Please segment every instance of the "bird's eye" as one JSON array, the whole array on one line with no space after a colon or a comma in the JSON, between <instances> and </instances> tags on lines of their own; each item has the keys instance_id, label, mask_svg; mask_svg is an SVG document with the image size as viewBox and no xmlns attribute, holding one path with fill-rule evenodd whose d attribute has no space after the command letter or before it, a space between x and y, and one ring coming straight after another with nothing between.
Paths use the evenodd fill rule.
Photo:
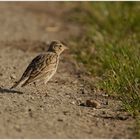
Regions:
<instances>
[{"instance_id":1,"label":"bird's eye","mask_svg":"<svg viewBox=\"0 0 140 140\"><path fill-rule=\"evenodd\" d=\"M53 46L53 49L57 48L55 47L57 46Z\"/></svg>"},{"instance_id":2,"label":"bird's eye","mask_svg":"<svg viewBox=\"0 0 140 140\"><path fill-rule=\"evenodd\" d=\"M62 46L63 45L57 45L57 47L59 50Z\"/></svg>"}]
</instances>

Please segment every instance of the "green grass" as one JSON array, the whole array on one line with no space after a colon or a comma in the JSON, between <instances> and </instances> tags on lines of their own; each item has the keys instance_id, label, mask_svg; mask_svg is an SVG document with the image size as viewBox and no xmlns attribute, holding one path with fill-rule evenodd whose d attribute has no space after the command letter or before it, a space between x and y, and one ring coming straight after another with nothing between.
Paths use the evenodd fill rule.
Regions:
<instances>
[{"instance_id":1,"label":"green grass","mask_svg":"<svg viewBox=\"0 0 140 140\"><path fill-rule=\"evenodd\" d=\"M82 35L77 39L73 40L73 47L72 51L75 55L76 59L84 64L88 71L94 76L98 76L102 78L99 85L101 87L109 94L117 94L120 98L124 104L124 106L129 112L135 113L140 111L140 63L140 43L139 45L140 29L139 24L140 20L140 16L139 14L140 10L140 6L139 2L87 2L81 3L79 7L75 7L69 18L69 20L80 23L84 27L85 31L83 35Z\"/></svg>"},{"instance_id":2,"label":"green grass","mask_svg":"<svg viewBox=\"0 0 140 140\"><path fill-rule=\"evenodd\" d=\"M140 13L140 2L82 2L70 12L68 20L72 21L81 25L82 29L84 29L84 33L80 36L72 41L71 45L73 46L72 51L75 55L75 57L78 61L83 63L87 69L93 76L97 76L101 78L97 86L101 88L109 94L118 96L121 101L122 101L123 105L126 110L134 115L140 115Z\"/></svg>"}]
</instances>

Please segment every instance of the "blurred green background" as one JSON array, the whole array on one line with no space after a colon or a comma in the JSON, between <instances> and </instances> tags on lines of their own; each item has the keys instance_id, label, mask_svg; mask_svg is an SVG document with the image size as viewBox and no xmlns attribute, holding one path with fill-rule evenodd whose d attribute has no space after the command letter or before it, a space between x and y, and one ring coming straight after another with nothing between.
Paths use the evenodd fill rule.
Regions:
<instances>
[{"instance_id":1,"label":"blurred green background","mask_svg":"<svg viewBox=\"0 0 140 140\"><path fill-rule=\"evenodd\" d=\"M96 87L103 90L103 91L112 96L116 96L123 102L123 106L126 111L130 112L133 116L137 118L137 127L139 127L140 102L140 13L140 2L85 2L81 2L78 6L73 8L69 14L71 15L66 19L72 22L80 24L84 28L84 32L80 37L71 39L71 45L73 46L72 53L75 53L75 58L78 62L82 62L86 68L87 72L90 72L90 76L96 77L97 76L100 80L96 83ZM140 134L140 129L137 129Z\"/></svg>"}]
</instances>

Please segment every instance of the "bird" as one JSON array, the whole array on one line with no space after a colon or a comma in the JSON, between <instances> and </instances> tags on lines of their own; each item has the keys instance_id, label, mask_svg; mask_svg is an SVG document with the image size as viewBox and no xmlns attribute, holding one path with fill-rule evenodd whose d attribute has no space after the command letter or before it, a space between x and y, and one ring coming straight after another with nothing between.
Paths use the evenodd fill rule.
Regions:
<instances>
[{"instance_id":1,"label":"bird","mask_svg":"<svg viewBox=\"0 0 140 140\"><path fill-rule=\"evenodd\" d=\"M52 77L53 77L57 70L59 62L60 56L60 54L65 50L69 48L60 41L56 40L55 40L51 42L47 51L44 52L35 57L27 67L25 71L22 75L20 79L16 82L15 83L10 89L16 88L18 86L23 87L33 82L33 83L40 80L42 81L42 79L45 85Z\"/></svg>"}]
</instances>

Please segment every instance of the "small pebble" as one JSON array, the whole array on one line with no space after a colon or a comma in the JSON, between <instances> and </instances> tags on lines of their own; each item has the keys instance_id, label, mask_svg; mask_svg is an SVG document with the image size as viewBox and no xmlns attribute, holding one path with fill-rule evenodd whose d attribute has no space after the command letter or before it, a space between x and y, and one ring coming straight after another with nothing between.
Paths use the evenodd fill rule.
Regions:
<instances>
[{"instance_id":1,"label":"small pebble","mask_svg":"<svg viewBox=\"0 0 140 140\"><path fill-rule=\"evenodd\" d=\"M87 100L86 103L87 108L88 107L99 108L100 107L100 103L95 100Z\"/></svg>"},{"instance_id":2,"label":"small pebble","mask_svg":"<svg viewBox=\"0 0 140 140\"><path fill-rule=\"evenodd\" d=\"M80 98L79 98L76 100L77 104L81 104L82 103L82 99Z\"/></svg>"},{"instance_id":3,"label":"small pebble","mask_svg":"<svg viewBox=\"0 0 140 140\"><path fill-rule=\"evenodd\" d=\"M106 100L105 105L109 105L109 102L107 101Z\"/></svg>"},{"instance_id":4,"label":"small pebble","mask_svg":"<svg viewBox=\"0 0 140 140\"><path fill-rule=\"evenodd\" d=\"M16 77L13 73L10 77L12 79L16 79Z\"/></svg>"},{"instance_id":5,"label":"small pebble","mask_svg":"<svg viewBox=\"0 0 140 140\"><path fill-rule=\"evenodd\" d=\"M85 103L80 103L80 106L85 106Z\"/></svg>"},{"instance_id":6,"label":"small pebble","mask_svg":"<svg viewBox=\"0 0 140 140\"><path fill-rule=\"evenodd\" d=\"M14 127L16 131L21 132L21 129L19 125L17 125Z\"/></svg>"},{"instance_id":7,"label":"small pebble","mask_svg":"<svg viewBox=\"0 0 140 140\"><path fill-rule=\"evenodd\" d=\"M57 120L61 122L64 120L60 118Z\"/></svg>"},{"instance_id":8,"label":"small pebble","mask_svg":"<svg viewBox=\"0 0 140 140\"><path fill-rule=\"evenodd\" d=\"M33 100L34 100L34 97L33 96L29 96L30 99Z\"/></svg>"},{"instance_id":9,"label":"small pebble","mask_svg":"<svg viewBox=\"0 0 140 140\"><path fill-rule=\"evenodd\" d=\"M30 107L28 110L30 113L32 111Z\"/></svg>"},{"instance_id":10,"label":"small pebble","mask_svg":"<svg viewBox=\"0 0 140 140\"><path fill-rule=\"evenodd\" d=\"M104 111L102 111L102 114L106 114L106 112Z\"/></svg>"},{"instance_id":11,"label":"small pebble","mask_svg":"<svg viewBox=\"0 0 140 140\"><path fill-rule=\"evenodd\" d=\"M33 117L32 110L33 109L29 108L28 111L30 117Z\"/></svg>"},{"instance_id":12,"label":"small pebble","mask_svg":"<svg viewBox=\"0 0 140 140\"><path fill-rule=\"evenodd\" d=\"M119 120L125 120L129 119L129 118L128 114L126 117L126 115L118 114L117 117Z\"/></svg>"},{"instance_id":13,"label":"small pebble","mask_svg":"<svg viewBox=\"0 0 140 140\"><path fill-rule=\"evenodd\" d=\"M87 94L89 92L85 89L80 89L80 93L83 94Z\"/></svg>"},{"instance_id":14,"label":"small pebble","mask_svg":"<svg viewBox=\"0 0 140 140\"><path fill-rule=\"evenodd\" d=\"M63 111L63 114L66 115L70 112L68 111Z\"/></svg>"},{"instance_id":15,"label":"small pebble","mask_svg":"<svg viewBox=\"0 0 140 140\"><path fill-rule=\"evenodd\" d=\"M71 104L75 105L75 101L72 101Z\"/></svg>"},{"instance_id":16,"label":"small pebble","mask_svg":"<svg viewBox=\"0 0 140 140\"><path fill-rule=\"evenodd\" d=\"M77 84L79 82L76 80L71 82L74 84Z\"/></svg>"}]
</instances>

